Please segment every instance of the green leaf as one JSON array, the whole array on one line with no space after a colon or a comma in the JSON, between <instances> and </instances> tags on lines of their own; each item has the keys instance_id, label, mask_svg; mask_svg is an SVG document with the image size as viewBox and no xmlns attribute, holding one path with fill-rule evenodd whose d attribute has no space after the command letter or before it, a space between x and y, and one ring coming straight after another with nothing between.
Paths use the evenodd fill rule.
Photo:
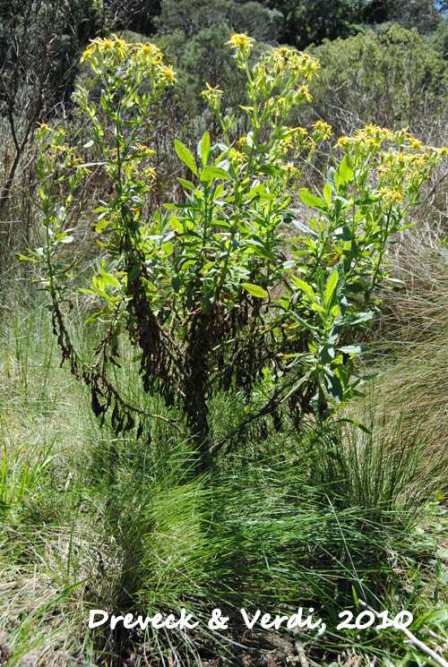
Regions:
<instances>
[{"instance_id":1,"label":"green leaf","mask_svg":"<svg viewBox=\"0 0 448 667\"><path fill-rule=\"evenodd\" d=\"M229 174L223 169L215 166L207 166L201 170L200 175L200 181L208 183L216 179L222 179L229 180L230 178Z\"/></svg>"},{"instance_id":2,"label":"green leaf","mask_svg":"<svg viewBox=\"0 0 448 667\"><path fill-rule=\"evenodd\" d=\"M303 280L294 276L291 279L294 285L299 289L305 293L312 301L316 301L316 294L311 285L307 283Z\"/></svg>"},{"instance_id":3,"label":"green leaf","mask_svg":"<svg viewBox=\"0 0 448 667\"><path fill-rule=\"evenodd\" d=\"M342 402L344 395L344 391L343 386L340 379L335 372L328 377L327 382L329 393L335 398L337 402Z\"/></svg>"},{"instance_id":4,"label":"green leaf","mask_svg":"<svg viewBox=\"0 0 448 667\"><path fill-rule=\"evenodd\" d=\"M311 304L311 308L313 311L321 314L325 312L325 309L316 301Z\"/></svg>"},{"instance_id":5,"label":"green leaf","mask_svg":"<svg viewBox=\"0 0 448 667\"><path fill-rule=\"evenodd\" d=\"M190 150L180 140L176 139L174 143L176 152L179 158L188 168L191 171L195 174L197 174L197 169L194 157Z\"/></svg>"},{"instance_id":6,"label":"green leaf","mask_svg":"<svg viewBox=\"0 0 448 667\"><path fill-rule=\"evenodd\" d=\"M321 209L326 210L326 205L324 200L311 192L308 188L301 188L299 191L299 196L302 202L307 206L313 208Z\"/></svg>"},{"instance_id":7,"label":"green leaf","mask_svg":"<svg viewBox=\"0 0 448 667\"><path fill-rule=\"evenodd\" d=\"M198 155L201 160L202 166L207 165L209 157L211 144L210 136L207 130L203 135L198 145L197 149Z\"/></svg>"},{"instance_id":8,"label":"green leaf","mask_svg":"<svg viewBox=\"0 0 448 667\"><path fill-rule=\"evenodd\" d=\"M257 298L264 299L269 297L268 293L265 289L260 286L250 283L242 283L241 285L248 293Z\"/></svg>"},{"instance_id":9,"label":"green leaf","mask_svg":"<svg viewBox=\"0 0 448 667\"><path fill-rule=\"evenodd\" d=\"M37 257L35 256L28 256L20 254L17 256L18 261L23 262L30 262L34 263L37 261Z\"/></svg>"},{"instance_id":10,"label":"green leaf","mask_svg":"<svg viewBox=\"0 0 448 667\"><path fill-rule=\"evenodd\" d=\"M331 184L327 182L324 187L323 189L323 193L326 204L328 208L331 206L332 190L332 186Z\"/></svg>"},{"instance_id":11,"label":"green leaf","mask_svg":"<svg viewBox=\"0 0 448 667\"><path fill-rule=\"evenodd\" d=\"M181 186L186 190L193 191L197 188L196 187L191 181L178 177L178 181Z\"/></svg>"},{"instance_id":12,"label":"green leaf","mask_svg":"<svg viewBox=\"0 0 448 667\"><path fill-rule=\"evenodd\" d=\"M335 176L335 180L336 188L338 189L352 181L354 176L354 172L350 166L347 156L344 156L336 171Z\"/></svg>"},{"instance_id":13,"label":"green leaf","mask_svg":"<svg viewBox=\"0 0 448 667\"><path fill-rule=\"evenodd\" d=\"M104 271L101 272L98 277L101 281L102 285L105 287L110 286L114 288L116 288L120 287L120 283L118 279L112 274Z\"/></svg>"},{"instance_id":14,"label":"green leaf","mask_svg":"<svg viewBox=\"0 0 448 667\"><path fill-rule=\"evenodd\" d=\"M327 307L333 304L332 303L335 292L339 279L339 273L335 268L329 276L326 283L324 297L324 302Z\"/></svg>"},{"instance_id":15,"label":"green leaf","mask_svg":"<svg viewBox=\"0 0 448 667\"><path fill-rule=\"evenodd\" d=\"M183 226L179 219L175 216L174 216L170 218L170 226L175 232L179 233L183 233Z\"/></svg>"}]
</instances>

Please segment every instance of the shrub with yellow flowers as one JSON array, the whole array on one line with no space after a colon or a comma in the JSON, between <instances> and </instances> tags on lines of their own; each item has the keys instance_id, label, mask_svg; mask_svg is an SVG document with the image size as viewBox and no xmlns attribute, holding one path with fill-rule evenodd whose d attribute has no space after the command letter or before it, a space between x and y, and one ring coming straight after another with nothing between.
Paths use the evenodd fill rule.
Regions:
<instances>
[{"instance_id":1,"label":"shrub with yellow flowers","mask_svg":"<svg viewBox=\"0 0 448 667\"><path fill-rule=\"evenodd\" d=\"M447 149L425 146L406 130L395 131L370 125L349 136L340 137L336 142L335 151L320 194L305 188L298 190L301 201L314 212L308 223L308 231L292 240L291 254L297 260L289 270L290 297L282 297L291 315L291 338L295 339L297 329L302 329L306 321L310 333L306 352L291 362L306 370L316 390L310 400L315 412L326 416L330 404L328 396L340 403L356 394L360 379L355 373L354 359L361 351L360 346L352 344L353 334L360 325L371 320L378 305L377 291L386 276L385 259L388 243L396 233L405 230L410 223L410 211L418 202L422 188L436 166L448 154ZM301 292L299 308L295 288ZM295 306L290 309L291 298Z\"/></svg>"},{"instance_id":2,"label":"shrub with yellow flowers","mask_svg":"<svg viewBox=\"0 0 448 667\"><path fill-rule=\"evenodd\" d=\"M396 132L372 126L337 140L319 193L300 186L304 166L321 144L332 139L332 127L320 120L309 128L291 126L292 112L310 100L309 85L320 69L316 59L290 48L271 48L254 62L252 38L236 33L227 43L246 79L246 101L238 111L225 109L225 92L208 84L202 95L220 127L216 137L205 131L194 151L179 140L173 145L183 171L178 180L182 193L151 214L147 205L155 179L151 143L142 130L155 105L176 79L157 46L127 43L117 38L94 40L82 57L95 85L77 90L74 99L91 137L83 147L69 146L60 130L41 128L40 197L46 234L45 246L34 254L43 264L52 305L53 324L63 354L75 375L90 386L95 414L109 418L116 432L137 427L140 434L151 417L129 402L113 383L110 366L119 363L121 336L126 335L138 351L143 392L160 394L168 405L177 405L188 422L198 447L198 469L203 470L222 443L214 442L208 423L209 402L217 392L238 391L247 399L247 421L268 429L270 415L276 428L292 417L297 421L308 413L323 420L358 390L355 359L361 350L353 344L354 333L370 320L377 306L376 291L384 278L384 259L390 237L410 223L408 213L444 151L427 147L405 131ZM64 303L74 296L64 246L74 240L67 223L77 190L95 169L101 169L111 184L95 208L93 221L102 255L87 286L81 286L81 294L90 300L90 318L99 318L104 333L89 362L74 348L65 320ZM297 221L297 197L310 213Z\"/></svg>"}]
</instances>

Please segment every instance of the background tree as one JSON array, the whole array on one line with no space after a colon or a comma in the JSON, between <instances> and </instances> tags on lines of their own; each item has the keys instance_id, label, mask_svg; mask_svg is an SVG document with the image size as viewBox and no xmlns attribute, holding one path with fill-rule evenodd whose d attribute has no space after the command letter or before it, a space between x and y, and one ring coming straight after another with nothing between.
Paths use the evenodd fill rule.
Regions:
<instances>
[{"instance_id":1,"label":"background tree","mask_svg":"<svg viewBox=\"0 0 448 667\"><path fill-rule=\"evenodd\" d=\"M155 18L160 14L161 8L161 4L160 0L105 0L102 8L104 23L109 30L130 30L147 35L152 35L155 31L156 27Z\"/></svg>"},{"instance_id":2,"label":"background tree","mask_svg":"<svg viewBox=\"0 0 448 667\"><path fill-rule=\"evenodd\" d=\"M448 75L442 45L434 44L414 29L409 30L399 25L389 23L374 31L370 30L343 40L339 39L324 43L313 51L322 64L321 77L315 88L314 111L337 127L337 131L344 132L351 126L372 122L389 127L409 126L416 132L442 112L446 106L448 90Z\"/></svg>"},{"instance_id":3,"label":"background tree","mask_svg":"<svg viewBox=\"0 0 448 667\"><path fill-rule=\"evenodd\" d=\"M279 29L282 18L281 14L277 10L264 7L261 3L252 1L242 3L238 3L231 0L191 0L162 0L160 16L156 19L159 33L165 33L179 30L183 32L188 39L204 29L212 28L218 25L225 26L230 30L237 30L248 33L254 38L261 41L268 41L275 40L279 35Z\"/></svg>"},{"instance_id":4,"label":"background tree","mask_svg":"<svg viewBox=\"0 0 448 667\"><path fill-rule=\"evenodd\" d=\"M324 0L263 0L264 5L281 13L282 19L280 41L290 44L302 49L312 43L320 43L324 38L332 39L338 36L346 36L351 33L353 29L352 24L359 20L359 3L352 0L335 0L331 3Z\"/></svg>"},{"instance_id":5,"label":"background tree","mask_svg":"<svg viewBox=\"0 0 448 667\"><path fill-rule=\"evenodd\" d=\"M58 104L64 104L69 100L77 70L80 53L87 42L98 31L100 24L99 8L93 0L72 0L62 3L47 2L43 0L13 0L0 3L0 112L4 119L2 130L7 136L3 156L4 171L0 188L0 216L4 212L17 171L26 149L32 138L38 122L48 117Z\"/></svg>"},{"instance_id":6,"label":"background tree","mask_svg":"<svg viewBox=\"0 0 448 667\"><path fill-rule=\"evenodd\" d=\"M437 5L433 0L370 0L366 5L362 13L362 20L368 23L382 23L388 21L396 21L408 27L415 27L421 31L427 31L433 28L440 18Z\"/></svg>"},{"instance_id":7,"label":"background tree","mask_svg":"<svg viewBox=\"0 0 448 667\"><path fill-rule=\"evenodd\" d=\"M420 32L433 29L440 19L440 15L446 8L446 3L435 3L431 0L335 0L331 3L324 0L263 0L262 4L281 13L282 19L280 40L303 49L312 43L319 44L325 39L333 39L339 37L345 37L358 31L362 24L379 24L389 21L396 21L408 27L416 27Z\"/></svg>"}]
</instances>

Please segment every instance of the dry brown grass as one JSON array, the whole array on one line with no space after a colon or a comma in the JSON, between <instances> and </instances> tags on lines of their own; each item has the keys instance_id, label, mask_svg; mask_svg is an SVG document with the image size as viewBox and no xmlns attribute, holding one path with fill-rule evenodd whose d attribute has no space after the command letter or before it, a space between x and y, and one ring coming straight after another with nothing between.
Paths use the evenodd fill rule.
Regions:
<instances>
[{"instance_id":1,"label":"dry brown grass","mask_svg":"<svg viewBox=\"0 0 448 667\"><path fill-rule=\"evenodd\" d=\"M373 402L375 412L382 422L395 430L399 424L400 439L410 446L414 442L424 443L432 454L442 455L448 461L448 247L444 247L445 234L443 224L433 224L420 221L413 230L407 232L393 248L390 256L393 280L384 293L383 312L374 333L373 350L373 367L378 374L374 381L369 397Z\"/></svg>"}]
</instances>

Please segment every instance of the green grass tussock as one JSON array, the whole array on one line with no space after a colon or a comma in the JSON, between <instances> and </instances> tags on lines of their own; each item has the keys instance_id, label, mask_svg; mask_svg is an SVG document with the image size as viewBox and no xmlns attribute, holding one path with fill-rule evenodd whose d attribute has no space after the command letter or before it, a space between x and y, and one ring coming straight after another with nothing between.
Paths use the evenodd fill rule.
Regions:
<instances>
[{"instance_id":1,"label":"green grass tussock","mask_svg":"<svg viewBox=\"0 0 448 667\"><path fill-rule=\"evenodd\" d=\"M317 607L334 628L339 610L358 606L361 598L377 609L387 606L394 611L411 605L423 617L434 603L440 614L429 625L442 633L444 555L437 556L436 536L443 530L444 516L432 499L438 486L433 470L426 467L422 448L412 448L380 429L365 433L354 426L340 425L321 434L310 427L301 436L270 434L261 451L257 440L217 464L206 476L194 476L189 441L180 435L166 446L167 426L157 426L149 449L129 438L117 439L91 419L85 397L64 369L60 369L45 314L37 308L32 316L21 314L2 328L1 366L5 380L1 393L2 423L0 568L1 572L0 641L11 665L120 664L132 658L135 664L207 664L207 656L219 656L223 664L262 664L260 660L297 655L294 638L287 634L278 640L263 632L243 633L238 613L239 607L291 613L300 605ZM184 607L204 621L216 605L232 618L232 632L214 634L203 624L200 631L176 635L148 630L145 635L85 630L89 609L99 608L144 614L156 609L167 612ZM396 664L411 652L391 631L377 641L333 632L322 641L310 635L303 638L310 664L330 664L333 656L350 664L351 656ZM225 431L227 415L217 400L212 422L218 434ZM119 371L131 387L134 370L131 365ZM436 587L429 574L436 562L439 573Z\"/></svg>"}]
</instances>

